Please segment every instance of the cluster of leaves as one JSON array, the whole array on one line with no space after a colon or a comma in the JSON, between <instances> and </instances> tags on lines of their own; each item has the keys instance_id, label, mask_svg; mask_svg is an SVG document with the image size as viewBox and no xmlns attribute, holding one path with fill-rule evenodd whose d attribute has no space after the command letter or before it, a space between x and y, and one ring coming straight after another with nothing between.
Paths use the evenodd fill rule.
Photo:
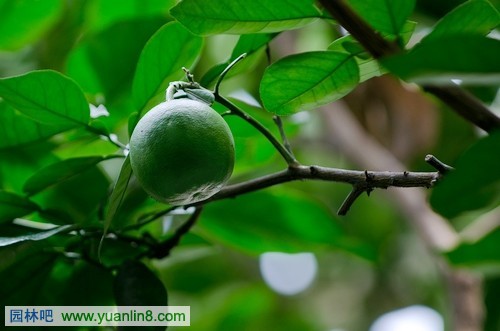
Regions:
<instances>
[{"instance_id":1,"label":"cluster of leaves","mask_svg":"<svg viewBox=\"0 0 500 331\"><path fill-rule=\"evenodd\" d=\"M283 31L302 28L318 20L332 22L328 12L319 10L312 1L275 0L233 1L184 0L174 6L174 1L152 1L137 7L135 1L97 2L83 10L76 3L66 9L61 1L5 2L0 31L0 49L16 50L49 35L38 47L32 68L53 68L57 70L30 70L22 75L0 78L0 247L0 279L11 279L16 283L0 290L0 296L6 303L105 304L112 302L111 282L117 290L116 302L126 305L166 301L166 293L158 298L155 291L134 292L135 277L154 285L156 276L141 264L125 261L146 256L176 233L163 230L161 220L183 221L186 216L147 197L131 175L124 144L138 120L147 110L162 100L168 83L184 78L181 66L194 70L203 53L203 44L211 35L234 34L239 37L227 61L215 65L201 76L200 83L208 89L228 64L244 52L249 56L230 74L249 73L270 42ZM422 40L407 51L377 61L350 35L337 37L325 50L299 53L284 57L269 65L260 79L259 91L264 110L276 115L288 115L313 109L341 98L365 81L389 72L407 81L429 84L450 83L450 78L473 84L498 85L500 78L500 42L487 35L500 24L498 11L487 0L470 0L444 16ZM379 252L368 241L350 235L316 194L297 191L289 186L242 196L235 200L223 200L207 203L195 232L185 236L181 246L222 244L253 256L268 251L292 252L342 250L369 260L377 260ZM466 211L483 210L497 205L500 198L500 153L500 134L493 134L480 141L461 157L454 171L437 186L431 198L432 207L451 219ZM404 46L412 37L416 24L408 20L414 9L415 1L348 0L349 5L381 35ZM267 171L275 169L276 153L268 141L241 119L227 117L237 143L237 164L234 178L247 178L257 174L253 169L258 165ZM499 233L495 230L475 243L465 243L447 255L454 264L474 264L500 260L495 244ZM269 116L259 108L234 100L237 105L275 131ZM110 116L98 117L89 113L89 104L105 103ZM72 301L62 294L66 289L73 289L76 284L85 301ZM77 282L90 272L99 283L91 290ZM252 290L233 300L241 303L253 298L256 311L259 299ZM306 323L291 318L279 328ZM287 128L290 133L297 131L297 125L290 122ZM59 35L62 28L68 28L64 39ZM56 50L58 54L44 54L45 49ZM47 293L56 287L61 295ZM110 272L121 265L115 278ZM94 19L85 22L82 12ZM69 39L71 48L61 46ZM85 34L75 45L78 34Z\"/></svg>"}]
</instances>

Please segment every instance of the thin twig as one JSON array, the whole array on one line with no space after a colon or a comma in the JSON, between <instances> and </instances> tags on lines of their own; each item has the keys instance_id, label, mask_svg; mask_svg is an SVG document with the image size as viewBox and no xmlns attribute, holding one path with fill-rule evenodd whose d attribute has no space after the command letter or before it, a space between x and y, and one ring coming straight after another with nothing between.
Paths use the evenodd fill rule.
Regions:
<instances>
[{"instance_id":1,"label":"thin twig","mask_svg":"<svg viewBox=\"0 0 500 331\"><path fill-rule=\"evenodd\" d=\"M138 229L154 221L163 216L164 216L173 210L177 208L178 207L169 207L165 209L155 213L147 215L144 219L140 220L135 224L134 224L127 226L120 230L120 232L125 232Z\"/></svg>"},{"instance_id":2,"label":"thin twig","mask_svg":"<svg viewBox=\"0 0 500 331\"><path fill-rule=\"evenodd\" d=\"M293 153L291 146L285 132L282 120L280 119L282 118L276 115L274 117L273 115L273 120L277 126L282 140L284 146L292 156L294 156Z\"/></svg>"},{"instance_id":3,"label":"thin twig","mask_svg":"<svg viewBox=\"0 0 500 331\"><path fill-rule=\"evenodd\" d=\"M402 51L401 47L397 43L385 39L348 6L345 0L318 0L332 16L338 22L358 41L362 44L367 51L376 59L396 54ZM437 97L459 115L468 121L488 132L498 129L500 129L500 119L471 94L457 87L449 87L429 86L423 85L423 89Z\"/></svg>"},{"instance_id":4,"label":"thin twig","mask_svg":"<svg viewBox=\"0 0 500 331\"><path fill-rule=\"evenodd\" d=\"M295 167L299 165L299 162L295 158L274 136L268 129L255 119L247 113L242 110L231 102L223 97L219 94L215 92L215 100L230 110L233 114L238 116L246 121L254 127L266 137L273 145L276 149L283 157L287 163L289 167Z\"/></svg>"},{"instance_id":5,"label":"thin twig","mask_svg":"<svg viewBox=\"0 0 500 331\"><path fill-rule=\"evenodd\" d=\"M86 130L91 133L105 138L114 145L121 149L122 150L127 150L128 148L125 144L121 143L115 136L103 130L101 130L90 125L85 125L85 130Z\"/></svg>"},{"instance_id":6,"label":"thin twig","mask_svg":"<svg viewBox=\"0 0 500 331\"><path fill-rule=\"evenodd\" d=\"M202 211L203 206L198 206L193 213L186 222L179 227L171 237L164 241L154 246L152 250L147 254L152 258L161 259L168 256L171 250L178 245L181 239L194 225L198 219Z\"/></svg>"},{"instance_id":7,"label":"thin twig","mask_svg":"<svg viewBox=\"0 0 500 331\"><path fill-rule=\"evenodd\" d=\"M228 72L240 61L245 58L247 54L245 53L243 53L230 63L224 70L220 75L215 85L214 92L215 96L219 94L219 88L222 81Z\"/></svg>"},{"instance_id":8,"label":"thin twig","mask_svg":"<svg viewBox=\"0 0 500 331\"><path fill-rule=\"evenodd\" d=\"M228 65L221 74L217 80L213 94L214 94L215 100L229 109L230 113L238 116L246 121L253 126L265 136L273 145L283 157L289 166L289 167L293 167L299 164L291 152L291 150L282 145L273 135L270 131L259 122L255 119L225 98L220 95L219 90L220 85L226 74L240 61L246 56L246 53L243 53ZM223 115L228 115L227 112Z\"/></svg>"}]
</instances>

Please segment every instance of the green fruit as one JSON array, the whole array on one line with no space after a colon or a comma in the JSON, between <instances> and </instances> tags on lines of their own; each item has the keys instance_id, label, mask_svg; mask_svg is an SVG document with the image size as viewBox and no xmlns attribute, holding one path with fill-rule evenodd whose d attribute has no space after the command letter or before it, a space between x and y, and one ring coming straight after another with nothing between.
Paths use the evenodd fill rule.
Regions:
<instances>
[{"instance_id":1,"label":"green fruit","mask_svg":"<svg viewBox=\"0 0 500 331\"><path fill-rule=\"evenodd\" d=\"M173 205L185 205L204 200L219 192L232 174L234 163L234 141L228 125L220 115L205 103L186 99L179 99L161 103L149 111L138 123L133 132L130 142L130 159L133 172L144 189L149 194L156 200Z\"/></svg>"}]
</instances>

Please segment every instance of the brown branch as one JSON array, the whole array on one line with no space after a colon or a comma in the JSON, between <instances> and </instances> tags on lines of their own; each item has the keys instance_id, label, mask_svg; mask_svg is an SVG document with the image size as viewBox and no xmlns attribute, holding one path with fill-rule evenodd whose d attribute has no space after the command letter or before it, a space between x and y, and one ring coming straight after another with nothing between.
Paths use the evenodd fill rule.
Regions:
<instances>
[{"instance_id":1,"label":"brown branch","mask_svg":"<svg viewBox=\"0 0 500 331\"><path fill-rule=\"evenodd\" d=\"M161 259L166 257L170 255L170 251L178 245L183 236L189 232L189 231L194 225L198 219L202 211L202 206L198 206L194 212L185 223L182 224L175 232L172 236L163 242L153 245L147 255L152 258Z\"/></svg>"},{"instance_id":2,"label":"brown branch","mask_svg":"<svg viewBox=\"0 0 500 331\"><path fill-rule=\"evenodd\" d=\"M335 151L343 155L359 167L368 167L376 169L393 169L397 171L404 171L405 167L389 150L385 148L366 132L342 101L323 108L321 112L326 134L325 139L330 146L336 146ZM412 189L410 190L391 190L387 192L392 203L405 215L405 219L413 226L431 251L447 251L455 247L459 240L459 237L449 222L432 211L427 201L427 197L422 190Z\"/></svg>"},{"instance_id":3,"label":"brown branch","mask_svg":"<svg viewBox=\"0 0 500 331\"><path fill-rule=\"evenodd\" d=\"M376 59L386 56L399 53L401 49L399 45L382 37L383 36L376 31L354 11L351 8L344 0L318 0L321 4L339 24L347 30L356 40L360 42L369 53Z\"/></svg>"},{"instance_id":4,"label":"brown branch","mask_svg":"<svg viewBox=\"0 0 500 331\"><path fill-rule=\"evenodd\" d=\"M423 86L424 91L432 94L437 97L451 108L455 112L463 118L479 127L487 132L500 129L500 119L471 94L464 90L457 87L449 87L427 86Z\"/></svg>"},{"instance_id":5,"label":"brown branch","mask_svg":"<svg viewBox=\"0 0 500 331\"><path fill-rule=\"evenodd\" d=\"M319 180L346 183L352 185L354 189L363 192L368 192L376 188L381 188L386 189L390 187L424 187L429 188L437 181L440 175L438 172L414 172L366 171L349 170L316 166L307 166L301 165L292 167L285 170L237 184L227 186L218 193L209 199L194 205L200 205L212 201L235 197L240 195L259 190L279 184L299 180ZM354 202L354 198L347 206L344 205L339 211L339 215L345 215L345 208L350 206Z\"/></svg>"},{"instance_id":6,"label":"brown branch","mask_svg":"<svg viewBox=\"0 0 500 331\"><path fill-rule=\"evenodd\" d=\"M357 14L349 6L345 0L318 0L337 22L345 28L356 40L360 42L369 53L376 59L396 54L402 51L401 47L396 43L385 39ZM437 97L459 115L468 121L488 132L498 129L500 129L500 119L472 95L457 87L445 87L431 86L423 85L423 90Z\"/></svg>"}]
</instances>

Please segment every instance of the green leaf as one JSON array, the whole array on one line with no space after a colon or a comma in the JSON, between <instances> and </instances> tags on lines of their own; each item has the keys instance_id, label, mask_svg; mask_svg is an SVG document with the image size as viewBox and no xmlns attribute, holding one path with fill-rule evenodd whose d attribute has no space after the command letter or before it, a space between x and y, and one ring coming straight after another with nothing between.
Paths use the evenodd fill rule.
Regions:
<instances>
[{"instance_id":1,"label":"green leaf","mask_svg":"<svg viewBox=\"0 0 500 331\"><path fill-rule=\"evenodd\" d=\"M267 45L274 37L278 35L277 33L269 34L260 33L262 34L249 34L240 36L237 43L234 48L230 57L226 62L220 63L211 68L202 78L199 83L206 88L216 81L216 80L228 65L245 52L247 54L246 58L229 72L226 77L226 79L250 68L253 63L250 60L250 65L246 65L249 63L249 59L252 55L257 53Z\"/></svg>"},{"instance_id":2,"label":"green leaf","mask_svg":"<svg viewBox=\"0 0 500 331\"><path fill-rule=\"evenodd\" d=\"M131 95L131 89L134 72L142 50L145 44L158 29L165 24L165 19L160 17L149 18L147 17L119 22L96 34L87 35L82 41L69 55L67 62L67 74L79 82L86 93L95 94L104 94L106 105L116 103L122 98L128 99Z\"/></svg>"},{"instance_id":3,"label":"green leaf","mask_svg":"<svg viewBox=\"0 0 500 331\"><path fill-rule=\"evenodd\" d=\"M351 91L357 84L359 80L359 70L353 55L345 53L329 51L319 51L296 54L283 58L268 67L263 76L260 87L261 98L266 109L271 112L280 115L288 115L303 110L309 110L339 99Z\"/></svg>"},{"instance_id":4,"label":"green leaf","mask_svg":"<svg viewBox=\"0 0 500 331\"><path fill-rule=\"evenodd\" d=\"M173 22L165 25L154 34L145 46L141 54L137 67L133 83L133 93L135 104L138 110L143 109L151 98L160 92L165 92L169 82L179 80L184 77L184 73L181 69L182 67L191 68L196 63L202 48L202 38L193 35L178 23Z\"/></svg>"},{"instance_id":5,"label":"green leaf","mask_svg":"<svg viewBox=\"0 0 500 331\"><path fill-rule=\"evenodd\" d=\"M15 237L0 237L0 247L6 246L25 241L38 241L46 239L54 235L68 230L74 226L72 225L63 225L49 230L36 233L32 234Z\"/></svg>"},{"instance_id":6,"label":"green leaf","mask_svg":"<svg viewBox=\"0 0 500 331\"><path fill-rule=\"evenodd\" d=\"M102 30L118 22L137 18L152 17L168 17L169 10L176 2L176 0L149 0L146 2L141 2L137 0L107 0L105 1L99 1L91 3L90 6L93 6L92 27L95 30Z\"/></svg>"},{"instance_id":7,"label":"green leaf","mask_svg":"<svg viewBox=\"0 0 500 331\"><path fill-rule=\"evenodd\" d=\"M171 10L171 15L195 34L206 35L225 33L234 34L261 33L276 32L298 28L303 26L311 22L320 15L319 11L315 8L312 0L303 0L299 1L289 0L276 0L272 1L262 0L246 1L220 0L216 2L209 0L183 0Z\"/></svg>"},{"instance_id":8,"label":"green leaf","mask_svg":"<svg viewBox=\"0 0 500 331\"><path fill-rule=\"evenodd\" d=\"M261 191L240 196L232 200L225 200L212 202L206 206L198 224L199 234L209 240L216 241L251 254L257 254L269 251L292 252L300 252L334 247L341 239L341 232L333 217L328 210L316 202L302 195L291 194L281 190L279 195L265 191Z\"/></svg>"},{"instance_id":9,"label":"green leaf","mask_svg":"<svg viewBox=\"0 0 500 331\"><path fill-rule=\"evenodd\" d=\"M93 166L72 177L53 185L34 195L32 199L40 205L44 211L41 215L46 220L52 223L59 224L76 224L87 225L93 223L98 219L101 219L100 214L103 204L108 195L108 191L110 184L109 179L99 167Z\"/></svg>"},{"instance_id":10,"label":"green leaf","mask_svg":"<svg viewBox=\"0 0 500 331\"><path fill-rule=\"evenodd\" d=\"M38 296L42 298L45 305L75 306L109 306L114 305L113 294L113 282L115 277L110 269L103 268L101 265L93 264L83 261L68 261L68 259L58 259L55 264L50 278L41 287L41 292Z\"/></svg>"},{"instance_id":11,"label":"green leaf","mask_svg":"<svg viewBox=\"0 0 500 331\"><path fill-rule=\"evenodd\" d=\"M498 248L498 244L500 241L500 229L497 229L479 240L479 241L471 243L466 242L459 245L458 247L451 251L446 253L446 255L451 263L457 265L471 265L469 266L494 263L499 264L500 262L500 251Z\"/></svg>"},{"instance_id":12,"label":"green leaf","mask_svg":"<svg viewBox=\"0 0 500 331\"><path fill-rule=\"evenodd\" d=\"M387 73L387 71L381 66L377 60L373 59L361 59L357 58L356 60L359 66L360 76L359 82L361 83L374 77L378 77L383 75Z\"/></svg>"},{"instance_id":13,"label":"green leaf","mask_svg":"<svg viewBox=\"0 0 500 331\"><path fill-rule=\"evenodd\" d=\"M33 302L38 296L41 286L49 275L54 263L56 256L45 251L46 247L43 242L35 242L31 241L5 247L0 249L0 278L9 281L9 286L4 286L0 287L0 304L5 305L9 304L16 305L22 305Z\"/></svg>"},{"instance_id":14,"label":"green leaf","mask_svg":"<svg viewBox=\"0 0 500 331\"><path fill-rule=\"evenodd\" d=\"M248 56L265 46L279 34L277 33L272 33L266 34L260 33L258 34L251 34L243 35L239 37L238 41L233 49L231 56L228 62L231 62L237 58L245 52Z\"/></svg>"},{"instance_id":15,"label":"green leaf","mask_svg":"<svg viewBox=\"0 0 500 331\"><path fill-rule=\"evenodd\" d=\"M57 159L51 152L54 148L53 143L42 141L43 142L34 143L3 150L0 151L0 182L5 190L18 193L22 193L22 188L26 180L35 172L46 165L57 161Z\"/></svg>"},{"instance_id":16,"label":"green leaf","mask_svg":"<svg viewBox=\"0 0 500 331\"><path fill-rule=\"evenodd\" d=\"M126 261L119 267L113 286L116 305L119 306L168 306L168 296L166 288L158 277L147 267L142 263L138 261ZM155 327L151 326L146 328L142 327L141 329L150 330L160 330L164 331L166 327Z\"/></svg>"},{"instance_id":17,"label":"green leaf","mask_svg":"<svg viewBox=\"0 0 500 331\"><path fill-rule=\"evenodd\" d=\"M66 129L78 126L87 126L90 116L89 106L79 86L72 80L55 71L47 70L40 71L33 71L23 75L8 78L0 79L0 96L18 110L28 116L41 123L54 125L62 129Z\"/></svg>"},{"instance_id":18,"label":"green leaf","mask_svg":"<svg viewBox=\"0 0 500 331\"><path fill-rule=\"evenodd\" d=\"M348 34L335 40L328 46L328 50L335 51L344 52L348 52L354 55L359 55L366 52L362 45L356 40L354 38L352 35ZM415 30L417 23L413 21L406 21L400 32L400 36L404 45L406 45L410 40ZM388 33L384 33L382 37L393 39L397 36Z\"/></svg>"},{"instance_id":19,"label":"green leaf","mask_svg":"<svg viewBox=\"0 0 500 331\"><path fill-rule=\"evenodd\" d=\"M354 39L351 34L337 39L328 46L328 50L333 51L344 52L348 52L354 56L356 61L359 68L360 83L374 77L381 76L387 72L380 66L378 62L374 59L362 48L361 44Z\"/></svg>"},{"instance_id":20,"label":"green leaf","mask_svg":"<svg viewBox=\"0 0 500 331\"><path fill-rule=\"evenodd\" d=\"M20 196L16 194L0 190L0 223L9 222L18 217L24 216L40 209L38 205L27 198Z\"/></svg>"},{"instance_id":21,"label":"green leaf","mask_svg":"<svg viewBox=\"0 0 500 331\"><path fill-rule=\"evenodd\" d=\"M119 176L111 194L109 201L108 207L105 218L104 229L104 236L110 227L121 204L124 198L125 194L127 190L128 184L132 175L132 170L129 156L127 156L121 168Z\"/></svg>"},{"instance_id":22,"label":"green leaf","mask_svg":"<svg viewBox=\"0 0 500 331\"><path fill-rule=\"evenodd\" d=\"M470 0L457 7L446 15L437 23L433 29L422 41L427 41L436 39L444 36L456 34L477 34L486 35L494 29L500 24L500 16L498 12L492 4L485 0Z\"/></svg>"},{"instance_id":23,"label":"green leaf","mask_svg":"<svg viewBox=\"0 0 500 331\"><path fill-rule=\"evenodd\" d=\"M0 24L0 49L7 50L15 50L20 48L29 43L36 41L48 31L57 20L62 12L64 3L58 0L31 1L22 1L0 0L0 11L1 15Z\"/></svg>"},{"instance_id":24,"label":"green leaf","mask_svg":"<svg viewBox=\"0 0 500 331\"><path fill-rule=\"evenodd\" d=\"M68 159L52 164L40 170L32 175L24 184L23 190L26 194L31 195L35 194L53 185L73 177L103 161L108 159L120 157L120 156L115 155L105 157L101 156L91 157L84 157Z\"/></svg>"},{"instance_id":25,"label":"green leaf","mask_svg":"<svg viewBox=\"0 0 500 331\"><path fill-rule=\"evenodd\" d=\"M63 131L59 128L55 126L41 124L21 114L11 107L4 101L0 99L0 150L8 148L15 147L39 141L45 139Z\"/></svg>"},{"instance_id":26,"label":"green leaf","mask_svg":"<svg viewBox=\"0 0 500 331\"><path fill-rule=\"evenodd\" d=\"M369 23L372 27L381 32L396 36L400 35L400 33L406 21L413 11L415 4L415 0L348 0L349 3L356 12Z\"/></svg>"},{"instance_id":27,"label":"green leaf","mask_svg":"<svg viewBox=\"0 0 500 331\"><path fill-rule=\"evenodd\" d=\"M425 41L419 44L405 54L400 54L381 60L382 64L395 74L404 79L419 83L434 84L450 84L452 79L460 79L469 84L500 84L500 62L497 57L500 52L500 40L492 39L477 35L453 35Z\"/></svg>"},{"instance_id":28,"label":"green leaf","mask_svg":"<svg viewBox=\"0 0 500 331\"><path fill-rule=\"evenodd\" d=\"M430 201L434 209L446 217L452 218L463 212L474 210L486 207L494 202L500 202L500 165L500 132L495 133L480 140L461 156L456 165L456 169L445 176L436 186L433 190Z\"/></svg>"},{"instance_id":29,"label":"green leaf","mask_svg":"<svg viewBox=\"0 0 500 331\"><path fill-rule=\"evenodd\" d=\"M355 59L359 67L360 83L372 78L375 77L381 76L387 73L387 70L380 65L378 61L371 57L364 49L361 44L352 37L352 35L347 35L337 39L328 46L328 50L343 52L347 52L355 56ZM416 27L416 23L411 21L407 21L400 31L400 37L402 41L402 44L406 45L409 41ZM393 40L395 36L386 33L382 36Z\"/></svg>"}]
</instances>

